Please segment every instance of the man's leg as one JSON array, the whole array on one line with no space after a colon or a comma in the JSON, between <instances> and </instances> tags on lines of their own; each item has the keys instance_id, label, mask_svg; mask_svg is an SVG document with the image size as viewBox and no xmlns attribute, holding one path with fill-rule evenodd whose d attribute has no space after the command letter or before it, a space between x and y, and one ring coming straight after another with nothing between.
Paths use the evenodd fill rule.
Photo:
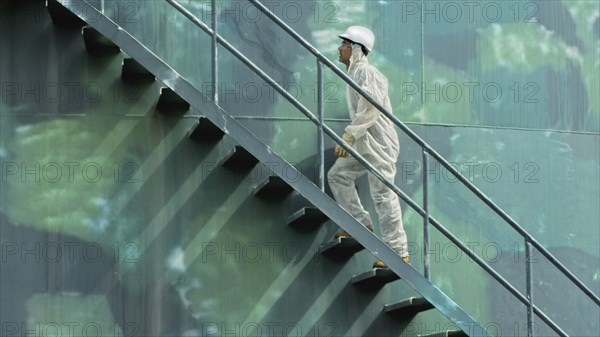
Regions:
<instances>
[{"instance_id":1,"label":"man's leg","mask_svg":"<svg viewBox=\"0 0 600 337\"><path fill-rule=\"evenodd\" d=\"M355 180L366 172L366 171L358 161L352 157L339 157L328 173L328 182L336 201L347 211L365 226L372 226L372 221L369 214L364 208L361 203L355 185Z\"/></svg>"},{"instance_id":2,"label":"man's leg","mask_svg":"<svg viewBox=\"0 0 600 337\"><path fill-rule=\"evenodd\" d=\"M402 214L398 196L373 174L369 173L368 177L370 190L379 219L382 239L386 244L402 257L408 257L407 237L403 227ZM395 163L378 168L387 179L393 182L396 172Z\"/></svg>"}]
</instances>

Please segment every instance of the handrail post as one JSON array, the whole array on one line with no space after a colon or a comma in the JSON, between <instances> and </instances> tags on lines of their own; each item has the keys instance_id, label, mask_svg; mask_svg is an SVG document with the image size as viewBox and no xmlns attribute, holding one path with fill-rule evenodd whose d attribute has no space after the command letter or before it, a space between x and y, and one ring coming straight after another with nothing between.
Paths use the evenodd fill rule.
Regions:
<instances>
[{"instance_id":1,"label":"handrail post","mask_svg":"<svg viewBox=\"0 0 600 337\"><path fill-rule=\"evenodd\" d=\"M218 105L218 70L217 47L217 15L216 0L211 0L211 27L212 31L211 50L211 75L213 86L212 100Z\"/></svg>"},{"instance_id":2,"label":"handrail post","mask_svg":"<svg viewBox=\"0 0 600 337\"><path fill-rule=\"evenodd\" d=\"M428 202L428 180L429 160L427 151L422 147L422 158L423 166L422 170L423 196L423 208L425 215L424 214L423 233L424 269L424 277L430 280L430 271L429 248L429 222L430 220Z\"/></svg>"},{"instance_id":3,"label":"handrail post","mask_svg":"<svg viewBox=\"0 0 600 337\"><path fill-rule=\"evenodd\" d=\"M532 247L530 242L526 238L525 243L525 252L526 274L526 287L528 303L527 324L527 337L534 337L534 327L533 296L532 290L533 290L532 265Z\"/></svg>"},{"instance_id":4,"label":"handrail post","mask_svg":"<svg viewBox=\"0 0 600 337\"><path fill-rule=\"evenodd\" d=\"M318 153L319 157L319 186L323 192L325 189L324 154L324 136L323 123L324 119L323 102L323 80L322 65L321 61L317 57L317 99L318 119L319 123L318 130L318 145L319 149Z\"/></svg>"}]
</instances>

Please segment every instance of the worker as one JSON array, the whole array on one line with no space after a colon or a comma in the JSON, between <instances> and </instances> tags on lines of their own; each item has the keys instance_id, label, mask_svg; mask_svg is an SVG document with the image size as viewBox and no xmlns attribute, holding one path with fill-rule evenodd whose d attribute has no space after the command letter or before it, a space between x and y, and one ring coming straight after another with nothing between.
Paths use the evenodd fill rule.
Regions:
<instances>
[{"instance_id":1,"label":"worker","mask_svg":"<svg viewBox=\"0 0 600 337\"><path fill-rule=\"evenodd\" d=\"M362 205L355 186L356 179L367 173L370 191L379 220L382 240L408 263L407 237L403 227L402 216L398 195L371 173L345 150L338 143L335 148L336 162L328 172L328 183L337 202L353 216L370 230L373 231L373 224L369 214ZM399 152L399 140L393 124L386 116L347 84L346 96L351 122L345 129L343 140L379 171L387 179L393 183L396 173L396 163ZM375 37L370 29L360 26L350 26L340 37L342 42L338 49L340 62L346 65L348 76L362 88L371 97L390 113L393 113L388 95L388 80L383 74L368 62L367 57L373 48ZM382 261L376 261L372 268L388 268ZM342 231L335 234L335 238L351 236L348 232Z\"/></svg>"}]
</instances>

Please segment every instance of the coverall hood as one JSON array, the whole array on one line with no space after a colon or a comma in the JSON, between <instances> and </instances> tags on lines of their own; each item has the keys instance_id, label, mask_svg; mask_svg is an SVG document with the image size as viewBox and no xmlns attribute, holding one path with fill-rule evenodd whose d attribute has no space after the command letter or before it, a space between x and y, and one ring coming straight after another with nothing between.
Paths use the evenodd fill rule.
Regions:
<instances>
[{"instance_id":1,"label":"coverall hood","mask_svg":"<svg viewBox=\"0 0 600 337\"><path fill-rule=\"evenodd\" d=\"M359 63L363 62L367 62L367 57L362 51L362 47L358 44L353 44L352 47L352 54L350 58L348 72L351 72L354 67Z\"/></svg>"}]
</instances>

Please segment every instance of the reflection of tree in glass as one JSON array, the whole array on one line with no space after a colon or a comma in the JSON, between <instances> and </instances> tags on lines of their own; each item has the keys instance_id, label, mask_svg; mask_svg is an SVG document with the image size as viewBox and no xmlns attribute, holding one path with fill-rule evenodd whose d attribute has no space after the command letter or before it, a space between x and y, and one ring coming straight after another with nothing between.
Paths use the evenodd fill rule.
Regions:
<instances>
[{"instance_id":1,"label":"reflection of tree in glass","mask_svg":"<svg viewBox=\"0 0 600 337\"><path fill-rule=\"evenodd\" d=\"M7 207L6 213L15 225L27 225L42 230L73 235L88 241L111 238L115 235L123 234L124 227L122 221L127 217L117 217L113 212L119 199L114 198L122 182L122 168L116 165L124 162L126 158L115 142L121 138L118 127L110 132L111 125L78 120L54 120L54 121L22 126L18 127L9 145L9 150L19 171L8 180L8 199L13 207Z\"/></svg>"},{"instance_id":2,"label":"reflection of tree in glass","mask_svg":"<svg viewBox=\"0 0 600 337\"><path fill-rule=\"evenodd\" d=\"M36 323L28 327L28 333L35 331L35 335L44 336L65 336L67 337L84 336L90 333L96 336L106 337L123 335L121 328L115 325L109 305L105 297L101 295L94 295L84 296L77 294L65 294L59 295L39 294L31 297L27 302L27 306L30 316L28 321Z\"/></svg>"}]
</instances>

